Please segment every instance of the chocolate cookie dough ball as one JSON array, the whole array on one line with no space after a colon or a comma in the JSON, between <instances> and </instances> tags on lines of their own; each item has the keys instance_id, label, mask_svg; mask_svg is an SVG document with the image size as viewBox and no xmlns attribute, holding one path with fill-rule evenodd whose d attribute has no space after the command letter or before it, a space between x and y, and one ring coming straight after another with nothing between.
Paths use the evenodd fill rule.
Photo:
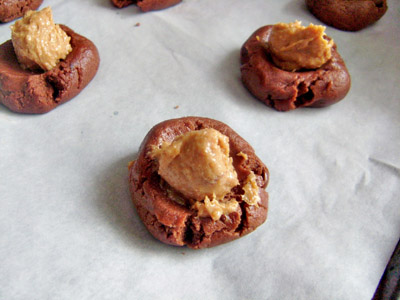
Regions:
<instances>
[{"instance_id":1,"label":"chocolate cookie dough ball","mask_svg":"<svg viewBox=\"0 0 400 300\"><path fill-rule=\"evenodd\" d=\"M119 7L117 8L122 8L132 4L135 4L144 12L155 10L159 10L164 9L177 4L181 2L183 0L111 0L114 6Z\"/></svg>"},{"instance_id":2,"label":"chocolate cookie dough ball","mask_svg":"<svg viewBox=\"0 0 400 300\"><path fill-rule=\"evenodd\" d=\"M366 27L379 20L384 15L387 10L387 0L306 0L306 4L311 13L314 15L320 20L326 24L345 31L357 31Z\"/></svg>"},{"instance_id":3,"label":"chocolate cookie dough ball","mask_svg":"<svg viewBox=\"0 0 400 300\"><path fill-rule=\"evenodd\" d=\"M151 234L160 241L177 246L186 246L196 249L210 247L231 241L253 231L266 220L268 208L268 194L265 190L269 177L268 169L255 154L251 146L227 125L215 120L196 117L187 117L165 121L153 127L142 142L137 160L129 163L129 178L131 194L139 216Z\"/></svg>"},{"instance_id":4,"label":"chocolate cookie dough ball","mask_svg":"<svg viewBox=\"0 0 400 300\"><path fill-rule=\"evenodd\" d=\"M241 69L242 81L245 86L255 97L274 109L281 111L287 111L302 107L324 107L335 103L343 99L350 89L350 76L343 60L340 56L332 39L323 34L325 27L313 25L307 27L301 26L300 22L286 24L282 23L265 26L254 32L241 48Z\"/></svg>"},{"instance_id":5,"label":"chocolate cookie dough ball","mask_svg":"<svg viewBox=\"0 0 400 300\"><path fill-rule=\"evenodd\" d=\"M45 113L76 96L92 79L96 74L99 64L99 55L97 49L93 43L82 36L77 34L66 26L54 24L50 7L38 12L29 11L24 18L16 22L12 27L12 39L0 45L0 102L11 110L21 113Z\"/></svg>"},{"instance_id":6,"label":"chocolate cookie dough ball","mask_svg":"<svg viewBox=\"0 0 400 300\"><path fill-rule=\"evenodd\" d=\"M5 22L9 22L13 20L23 16L27 11L31 10L35 10L40 6L43 1L44 0L0 0L0 22L5 23Z\"/></svg>"}]
</instances>

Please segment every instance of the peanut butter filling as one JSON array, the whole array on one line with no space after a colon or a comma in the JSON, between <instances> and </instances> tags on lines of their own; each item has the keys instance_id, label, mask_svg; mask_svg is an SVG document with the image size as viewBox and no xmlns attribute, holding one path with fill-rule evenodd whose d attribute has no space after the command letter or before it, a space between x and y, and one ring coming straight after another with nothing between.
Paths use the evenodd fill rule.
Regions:
<instances>
[{"instance_id":1,"label":"peanut butter filling","mask_svg":"<svg viewBox=\"0 0 400 300\"><path fill-rule=\"evenodd\" d=\"M247 160L248 158L247 154L242 152L240 152L235 155L242 157L243 157L244 160Z\"/></svg>"},{"instance_id":2,"label":"peanut butter filling","mask_svg":"<svg viewBox=\"0 0 400 300\"><path fill-rule=\"evenodd\" d=\"M206 217L210 216L214 221L219 220L222 215L227 215L232 212L236 211L239 205L235 199L229 200L225 202L218 200L214 194L211 200L206 196L203 202L196 202L193 207L198 210L198 216L202 217Z\"/></svg>"},{"instance_id":3,"label":"peanut butter filling","mask_svg":"<svg viewBox=\"0 0 400 300\"><path fill-rule=\"evenodd\" d=\"M236 172L232 164L232 159L229 155L229 138L214 129L203 129L196 131L192 131L178 137L170 144L166 143L162 144L160 149L156 149L152 151L151 155L157 159L159 163L158 173L167 183L186 197L199 201L205 199L206 196L210 198L215 194L218 199L222 198L235 186L239 184Z\"/></svg>"},{"instance_id":4,"label":"peanut butter filling","mask_svg":"<svg viewBox=\"0 0 400 300\"><path fill-rule=\"evenodd\" d=\"M32 11L28 11L23 18L11 26L13 47L20 65L24 68L34 70L41 69L47 71L55 67L60 59L65 59L72 50L70 43L70 37L61 29L59 25L54 24L52 14L51 8L47 7L40 11L36 12Z\"/></svg>"},{"instance_id":5,"label":"peanut butter filling","mask_svg":"<svg viewBox=\"0 0 400 300\"><path fill-rule=\"evenodd\" d=\"M172 143L164 143L158 148L154 148L150 153L151 157L157 159L159 165L158 173L173 189L167 188L167 196L183 206L186 202L177 192L185 197L189 198L192 208L198 211L198 217L210 217L214 220L219 220L222 215L228 215L238 209L240 203L235 199L227 199L223 197L231 191L231 189L239 184L236 171L233 166L232 159L229 155L229 138L216 130L208 128L189 132L175 138ZM244 182L242 200L249 205L257 205L260 200L259 191L255 175L252 171ZM240 152L235 155L248 159L247 154Z\"/></svg>"},{"instance_id":6,"label":"peanut butter filling","mask_svg":"<svg viewBox=\"0 0 400 300\"><path fill-rule=\"evenodd\" d=\"M256 181L256 177L254 173L252 172L251 172L248 177L247 177L243 187L244 193L244 195L242 195L242 200L246 202L247 204L252 205L257 205L260 200L259 192L259 188Z\"/></svg>"},{"instance_id":7,"label":"peanut butter filling","mask_svg":"<svg viewBox=\"0 0 400 300\"><path fill-rule=\"evenodd\" d=\"M332 57L331 50L334 41L325 39L325 27L323 26L310 24L308 27L301 26L301 22L297 21L292 23L279 23L273 26L267 41L266 47L271 56L274 63L283 70L292 71L303 69L315 69L320 67L328 61Z\"/></svg>"},{"instance_id":8,"label":"peanut butter filling","mask_svg":"<svg viewBox=\"0 0 400 300\"><path fill-rule=\"evenodd\" d=\"M227 200L221 199L217 199L214 194L211 200L206 196L203 202L198 201L192 206L198 210L198 215L201 217L205 217L210 216L214 220L219 220L222 215L228 215L233 212L237 210L239 203L235 199ZM248 204L252 206L254 205L258 206L259 201L261 201L259 194L259 188L257 184L255 175L252 171L251 174L247 177L243 187L244 193L242 196L242 200Z\"/></svg>"}]
</instances>

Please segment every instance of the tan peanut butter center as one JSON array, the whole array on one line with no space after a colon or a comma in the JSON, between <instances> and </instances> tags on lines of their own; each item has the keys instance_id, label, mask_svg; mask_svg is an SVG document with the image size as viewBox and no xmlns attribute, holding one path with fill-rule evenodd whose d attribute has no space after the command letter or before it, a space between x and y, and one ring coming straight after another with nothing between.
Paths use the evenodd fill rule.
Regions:
<instances>
[{"instance_id":1,"label":"tan peanut butter center","mask_svg":"<svg viewBox=\"0 0 400 300\"><path fill-rule=\"evenodd\" d=\"M33 70L37 69L41 69L46 71L50 70L56 66L60 59L65 59L72 50L70 43L70 37L61 29L59 25L54 24L52 14L51 8L47 7L40 11L36 12L32 11L28 11L23 18L11 26L13 47L20 65L24 68Z\"/></svg>"},{"instance_id":2,"label":"tan peanut butter center","mask_svg":"<svg viewBox=\"0 0 400 300\"><path fill-rule=\"evenodd\" d=\"M167 183L186 197L199 201L205 199L206 196L210 198L214 195L219 199L223 198L233 187L239 184L236 172L232 164L232 159L229 155L229 138L218 131L214 129L203 129L186 133L178 137L170 144L166 143L162 144L160 149L156 149L152 151L151 155L157 159L159 163L158 173Z\"/></svg>"},{"instance_id":3,"label":"tan peanut butter center","mask_svg":"<svg viewBox=\"0 0 400 300\"><path fill-rule=\"evenodd\" d=\"M292 23L279 23L273 26L270 34L268 38L266 47L271 55L273 62L279 67L284 70L290 71L294 71L302 69L315 69L320 67L328 61L332 56L331 51L333 44L333 40L327 40L324 38L325 34L325 27L323 26L310 24L308 27L301 26L301 22L297 21Z\"/></svg>"},{"instance_id":4,"label":"tan peanut butter center","mask_svg":"<svg viewBox=\"0 0 400 300\"><path fill-rule=\"evenodd\" d=\"M214 220L219 220L222 215L227 215L237 210L239 206L238 200L224 198L231 190L231 189L239 184L236 171L233 166L232 159L229 155L229 138L218 131L210 128L189 132L177 137L172 143L163 143L160 148L155 148L150 152L150 156L157 159L159 166L158 173L174 190L178 191L186 197L193 200L192 208L196 209L200 217L210 217ZM242 200L249 205L257 205L260 200L259 191L255 175L252 171L244 182ZM174 191L168 190L168 196L177 202L183 204L184 202ZM235 155L248 159L247 154L240 152Z\"/></svg>"},{"instance_id":5,"label":"tan peanut butter center","mask_svg":"<svg viewBox=\"0 0 400 300\"><path fill-rule=\"evenodd\" d=\"M229 200L224 202L219 200L215 198L214 194L211 200L206 196L203 202L197 202L193 205L198 211L198 215L201 217L206 217L210 216L214 220L219 220L222 215L227 215L232 212L236 211L239 205L237 201L234 199Z\"/></svg>"}]
</instances>

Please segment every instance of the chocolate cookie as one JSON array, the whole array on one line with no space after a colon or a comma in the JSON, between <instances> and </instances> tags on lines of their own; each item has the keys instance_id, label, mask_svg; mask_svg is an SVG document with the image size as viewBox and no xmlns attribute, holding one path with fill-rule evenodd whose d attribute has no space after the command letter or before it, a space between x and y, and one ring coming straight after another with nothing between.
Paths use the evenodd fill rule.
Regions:
<instances>
[{"instance_id":1,"label":"chocolate cookie","mask_svg":"<svg viewBox=\"0 0 400 300\"><path fill-rule=\"evenodd\" d=\"M43 1L44 0L0 0L0 22L4 22L3 23L11 21L17 18L21 17L29 10L35 10L40 6Z\"/></svg>"},{"instance_id":2,"label":"chocolate cookie","mask_svg":"<svg viewBox=\"0 0 400 300\"><path fill-rule=\"evenodd\" d=\"M196 249L210 247L231 241L251 232L266 220L268 208L268 193L264 190L268 183L269 175L267 167L259 159L250 145L227 125L215 120L196 117L184 117L186 118L167 120L153 127L142 142L137 160L129 164L129 179L132 198L138 213L144 224L152 235L159 240L165 243L178 246L186 246ZM151 151L165 142L169 143L185 133L213 128L229 138L229 156L233 159L232 163L237 175L239 184L231 189L225 198L237 200L239 205L236 210L215 220L209 216L199 216L199 212L187 203L187 199L166 183L158 173L158 161L151 156ZM259 200L258 205L249 205L243 200L244 184L250 173L255 175Z\"/></svg>"},{"instance_id":3,"label":"chocolate cookie","mask_svg":"<svg viewBox=\"0 0 400 300\"><path fill-rule=\"evenodd\" d=\"M384 15L387 10L387 0L310 0L306 0L306 4L311 13L317 17L320 20L326 24L345 31L358 31L377 21Z\"/></svg>"},{"instance_id":4,"label":"chocolate cookie","mask_svg":"<svg viewBox=\"0 0 400 300\"><path fill-rule=\"evenodd\" d=\"M25 70L20 67L11 40L0 45L0 102L11 110L20 113L45 113L76 96L92 79L96 74L100 61L98 52L96 46L88 39L76 33L66 26L60 25L63 30L71 37L72 52L68 54L65 60L60 61L56 67L46 72L34 72L29 70Z\"/></svg>"},{"instance_id":5,"label":"chocolate cookie","mask_svg":"<svg viewBox=\"0 0 400 300\"><path fill-rule=\"evenodd\" d=\"M140 7L140 9L144 12L155 10L159 10L164 9L177 4L181 2L183 0L111 0L111 1L116 7L120 8L133 4L135 4Z\"/></svg>"},{"instance_id":6,"label":"chocolate cookie","mask_svg":"<svg viewBox=\"0 0 400 300\"><path fill-rule=\"evenodd\" d=\"M242 82L251 93L257 98L269 106L280 111L289 111L303 106L312 107L324 107L335 103L344 98L350 88L350 76L343 60L338 53L335 44L332 48L332 56L330 60L319 68L314 70L308 70L291 72L280 69L273 62L270 56L263 45L268 38L273 25L269 25L261 28L254 32L241 48L241 70Z\"/></svg>"}]
</instances>

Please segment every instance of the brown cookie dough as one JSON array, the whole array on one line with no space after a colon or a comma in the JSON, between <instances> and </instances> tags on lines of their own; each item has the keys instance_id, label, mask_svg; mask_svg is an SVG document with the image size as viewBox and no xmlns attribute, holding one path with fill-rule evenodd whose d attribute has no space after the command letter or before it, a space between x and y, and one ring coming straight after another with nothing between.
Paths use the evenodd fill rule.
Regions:
<instances>
[{"instance_id":1,"label":"brown cookie dough","mask_svg":"<svg viewBox=\"0 0 400 300\"><path fill-rule=\"evenodd\" d=\"M164 9L177 4L181 2L183 0L111 0L115 7L122 8L132 4L135 4L140 7L140 9L144 12L155 10L159 10Z\"/></svg>"},{"instance_id":2,"label":"brown cookie dough","mask_svg":"<svg viewBox=\"0 0 400 300\"><path fill-rule=\"evenodd\" d=\"M196 117L187 117L178 119L167 120L153 127L142 142L137 160L129 164L129 179L132 198L138 213L144 224L152 235L159 240L165 243L178 246L186 246L196 249L210 247L231 241L253 231L266 220L268 208L268 194L265 190L269 177L268 169L255 154L251 146L227 125L215 120ZM154 148L160 147L163 143L170 143L178 137L187 133L212 128L229 138L229 155L232 159L232 164L236 173L239 184L230 190L224 199L236 201L239 205L236 210L215 220L209 216L199 216L200 212L195 207L187 204L194 199L188 199L166 183L158 173L159 163L151 154ZM257 205L249 205L243 196L246 192L246 183L250 174L255 174L254 182L257 186L259 201Z\"/></svg>"},{"instance_id":3,"label":"brown cookie dough","mask_svg":"<svg viewBox=\"0 0 400 300\"><path fill-rule=\"evenodd\" d=\"M3 23L11 21L17 18L21 17L29 10L35 10L40 6L43 1L44 0L0 0L0 22L4 22Z\"/></svg>"},{"instance_id":4,"label":"brown cookie dough","mask_svg":"<svg viewBox=\"0 0 400 300\"><path fill-rule=\"evenodd\" d=\"M46 72L36 72L22 69L17 60L11 40L0 45L0 102L11 110L20 113L45 113L76 96L92 79L95 75L97 71L100 59L96 46L88 39L76 33L66 26L60 25L63 30L71 37L72 52L69 53L65 60L60 61L54 68Z\"/></svg>"},{"instance_id":5,"label":"brown cookie dough","mask_svg":"<svg viewBox=\"0 0 400 300\"><path fill-rule=\"evenodd\" d=\"M311 13L317 17L320 20L326 24L345 31L358 31L379 20L384 15L387 10L387 0L306 0L306 4Z\"/></svg>"},{"instance_id":6,"label":"brown cookie dough","mask_svg":"<svg viewBox=\"0 0 400 300\"><path fill-rule=\"evenodd\" d=\"M332 46L332 55L329 61L317 69L313 70L287 71L281 69L276 66L267 52L263 44L267 41L273 25L269 25L261 28L254 32L241 48L241 71L242 81L245 86L255 97L274 109L281 111L289 111L303 106L312 107L324 107L335 103L344 98L350 88L350 76L343 60L338 53L335 45Z\"/></svg>"}]
</instances>

